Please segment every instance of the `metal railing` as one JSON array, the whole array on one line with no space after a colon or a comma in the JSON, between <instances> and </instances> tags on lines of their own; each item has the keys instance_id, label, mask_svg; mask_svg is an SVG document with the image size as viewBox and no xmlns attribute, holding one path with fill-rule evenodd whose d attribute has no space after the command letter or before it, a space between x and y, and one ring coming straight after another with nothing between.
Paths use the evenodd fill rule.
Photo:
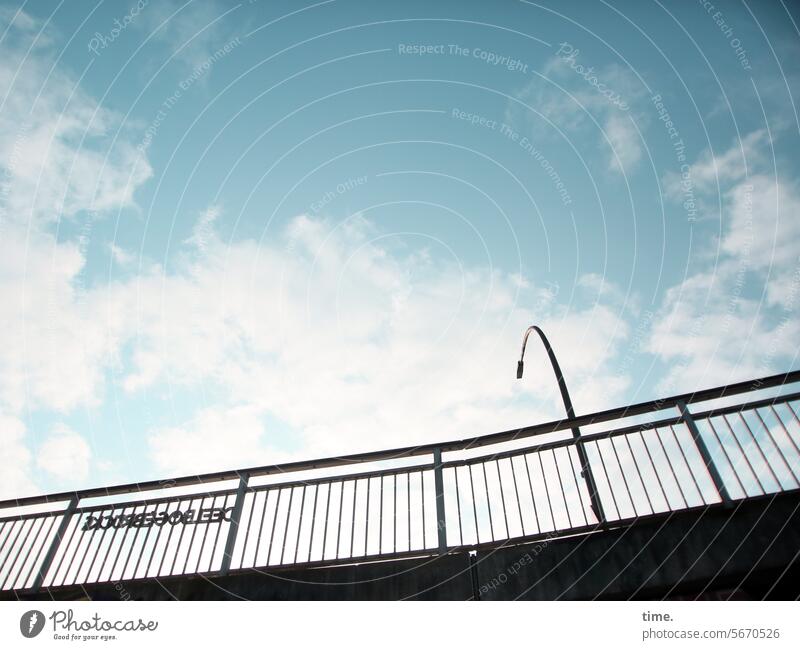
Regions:
<instances>
[{"instance_id":1,"label":"metal railing","mask_svg":"<svg viewBox=\"0 0 800 650\"><path fill-rule=\"evenodd\" d=\"M218 575L245 569L342 563L439 554L457 549L489 547L630 524L651 516L718 504L729 508L738 500L800 488L800 393L787 390L800 381L800 370L765 378L490 435L421 446L72 492L0 501L0 590L36 590L61 586L182 575ZM583 446L591 478L583 473L577 445ZM583 428L577 441L571 433L575 427ZM597 486L594 505L589 485Z\"/></svg>"}]
</instances>

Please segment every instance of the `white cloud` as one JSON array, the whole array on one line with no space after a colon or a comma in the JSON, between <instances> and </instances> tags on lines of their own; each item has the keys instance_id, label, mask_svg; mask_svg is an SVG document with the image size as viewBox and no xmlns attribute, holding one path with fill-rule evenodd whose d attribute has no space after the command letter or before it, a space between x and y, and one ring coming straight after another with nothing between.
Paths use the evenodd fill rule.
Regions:
<instances>
[{"instance_id":1,"label":"white cloud","mask_svg":"<svg viewBox=\"0 0 800 650\"><path fill-rule=\"evenodd\" d=\"M2 217L22 223L43 224L74 215L81 210L107 211L132 205L134 191L152 174L149 164L136 150L132 140L123 135L112 145L107 136L119 127L120 115L102 107L77 85L77 80L59 68L53 70L51 57L42 49L27 53L28 36L18 44L0 43L0 90L5 99L0 109L0 166L5 171L2 186Z\"/></svg>"},{"instance_id":2,"label":"white cloud","mask_svg":"<svg viewBox=\"0 0 800 650\"><path fill-rule=\"evenodd\" d=\"M72 483L79 483L85 481L89 474L90 464L92 455L90 447L83 437L64 425L58 425L38 449L36 460L37 467L57 480Z\"/></svg>"},{"instance_id":3,"label":"white cloud","mask_svg":"<svg viewBox=\"0 0 800 650\"><path fill-rule=\"evenodd\" d=\"M133 368L124 383L132 391L164 381L187 386L207 384L230 400L202 413L192 422L154 432L150 442L154 460L163 470L172 469L178 449L193 439L206 440L214 426L223 428L227 445L208 444L215 466L235 466L245 449L271 463L266 451L282 445L281 434L255 426L256 418L277 418L292 430L301 455L334 453L449 438L518 426L562 413L549 364L537 346L531 347L529 368L540 368L518 383L513 374L522 331L534 319L549 331L582 412L620 398L628 378L611 376L603 369L627 335L627 327L618 313L603 304L581 311L567 311L554 302L540 302L535 314L524 307L540 292L528 286L521 295L518 276L433 261L423 253L400 254L373 241L371 224L357 218L338 228L323 221L298 216L281 236L262 248L247 240L226 246L213 236L203 255L174 276L140 278L137 308L138 336ZM230 412L246 419L240 429L224 424Z\"/></svg>"},{"instance_id":4,"label":"white cloud","mask_svg":"<svg viewBox=\"0 0 800 650\"><path fill-rule=\"evenodd\" d=\"M4 414L0 409L0 458L2 458L3 469L0 473L0 499L15 498L36 492L36 487L31 478L31 454L24 442L25 432L25 425L18 418Z\"/></svg>"},{"instance_id":5,"label":"white cloud","mask_svg":"<svg viewBox=\"0 0 800 650\"><path fill-rule=\"evenodd\" d=\"M604 125L605 134L611 145L611 150L609 154L609 168L623 173L633 167L639 162L642 152L639 134L631 123L629 115L619 115L613 114L608 117Z\"/></svg>"},{"instance_id":6,"label":"white cloud","mask_svg":"<svg viewBox=\"0 0 800 650\"><path fill-rule=\"evenodd\" d=\"M698 195L708 202L719 192L722 205L722 228L719 258L704 260L705 267L668 291L656 319L648 345L650 351L672 364L661 387L665 390L685 385L700 387L740 380L786 370L794 366L799 351L800 323L796 317L797 297L800 291L800 228L796 215L800 209L800 192L796 185L767 172L771 143L763 131L755 131L716 157L705 151L692 166L692 179ZM665 183L675 185L676 177L666 176Z\"/></svg>"},{"instance_id":7,"label":"white cloud","mask_svg":"<svg viewBox=\"0 0 800 650\"><path fill-rule=\"evenodd\" d=\"M647 114L630 108L645 94L641 84L632 72L618 65L609 65L588 75L619 98L617 103L612 102L584 77L587 69L581 55L573 64L583 66L574 71L562 57L554 56L544 65L542 73L548 80L534 76L528 84L516 94L517 98L548 119L569 136L579 130L593 134L602 152L607 153L605 167L614 172L629 173L641 159L642 151L641 139L632 119L646 124ZM516 102L510 102L506 111L506 121L510 124L525 125L542 137L555 137L553 130L545 121Z\"/></svg>"}]
</instances>

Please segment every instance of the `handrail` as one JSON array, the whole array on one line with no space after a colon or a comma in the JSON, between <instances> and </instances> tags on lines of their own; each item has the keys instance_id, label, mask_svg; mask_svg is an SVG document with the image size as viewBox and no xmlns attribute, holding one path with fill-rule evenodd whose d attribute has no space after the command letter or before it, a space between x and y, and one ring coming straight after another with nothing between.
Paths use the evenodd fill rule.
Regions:
<instances>
[{"instance_id":1,"label":"handrail","mask_svg":"<svg viewBox=\"0 0 800 650\"><path fill-rule=\"evenodd\" d=\"M230 470L158 480L154 480L12 499L0 500L0 509L69 501L74 498L83 499L129 493L189 486L229 480L238 480L243 473L253 477L379 461L433 454L438 448L442 453L470 449L559 431L676 407L680 401L690 404L793 383L800 381L800 369L770 376L692 392L593 413L570 419L563 419L500 432L456 440L310 460L260 466L244 469Z\"/></svg>"}]
</instances>

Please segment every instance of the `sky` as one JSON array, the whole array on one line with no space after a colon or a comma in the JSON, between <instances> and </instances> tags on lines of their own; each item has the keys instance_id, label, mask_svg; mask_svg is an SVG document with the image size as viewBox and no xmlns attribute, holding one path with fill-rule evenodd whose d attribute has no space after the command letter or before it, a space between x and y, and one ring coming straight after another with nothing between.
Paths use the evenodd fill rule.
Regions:
<instances>
[{"instance_id":1,"label":"sky","mask_svg":"<svg viewBox=\"0 0 800 650\"><path fill-rule=\"evenodd\" d=\"M467 437L559 418L564 414L547 360L535 340L528 348L524 380L514 378L522 333L531 323L542 326L557 352L578 414L795 369L799 345L800 225L799 147L800 9L793 1L571 2L161 1L129 2L7 2L0 4L0 449L0 496L12 497Z\"/></svg>"}]
</instances>

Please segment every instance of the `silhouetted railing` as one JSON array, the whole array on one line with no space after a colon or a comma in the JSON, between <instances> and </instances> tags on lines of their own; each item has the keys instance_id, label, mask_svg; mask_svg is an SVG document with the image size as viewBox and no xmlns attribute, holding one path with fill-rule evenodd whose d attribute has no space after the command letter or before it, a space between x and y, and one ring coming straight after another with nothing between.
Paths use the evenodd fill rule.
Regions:
<instances>
[{"instance_id":1,"label":"silhouetted railing","mask_svg":"<svg viewBox=\"0 0 800 650\"><path fill-rule=\"evenodd\" d=\"M787 391L800 381L800 371L559 421L464 440L362 454L4 501L0 502L0 590L25 590L176 575L217 575L244 569L351 562L437 554L460 548L480 548L632 524L664 513L719 504L727 507L738 500L800 488L800 393ZM582 473L576 445L584 446L593 483ZM588 485L596 484L599 513L594 511ZM571 428L581 427L580 440L573 439Z\"/></svg>"}]
</instances>

